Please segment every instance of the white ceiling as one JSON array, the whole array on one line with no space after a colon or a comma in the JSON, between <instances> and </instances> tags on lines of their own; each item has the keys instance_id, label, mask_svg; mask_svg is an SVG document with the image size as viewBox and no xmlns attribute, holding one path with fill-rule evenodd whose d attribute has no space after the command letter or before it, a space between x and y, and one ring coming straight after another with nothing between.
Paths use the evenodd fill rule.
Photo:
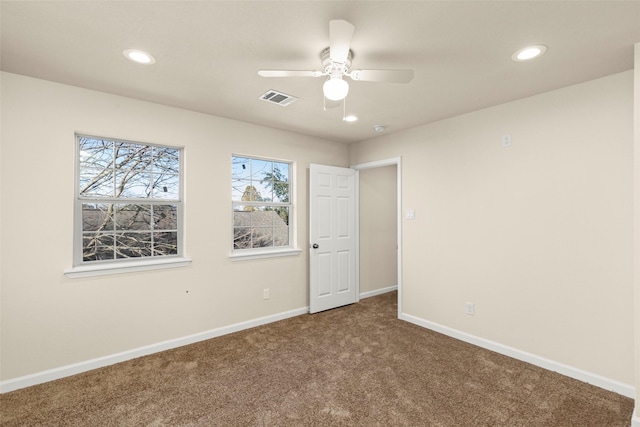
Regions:
<instances>
[{"instance_id":1,"label":"white ceiling","mask_svg":"<svg viewBox=\"0 0 640 427\"><path fill-rule=\"evenodd\" d=\"M241 1L2 1L1 6L1 69L6 71L334 140L351 143L377 136L373 124L387 124L386 134L633 68L633 44L640 41L640 1ZM320 53L328 44L330 19L345 19L356 26L351 47L354 53L352 69L415 69L415 79L409 84L351 82L345 110L360 117L357 123L342 122L342 103L323 110L322 78L259 78L258 69L320 70ZM517 63L510 60L513 52L532 43L548 45L547 54L531 63ZM287 108L260 101L258 97L271 88L300 98ZM149 66L134 64L123 57L122 51L129 48L143 49L155 55L157 63Z\"/></svg>"}]
</instances>

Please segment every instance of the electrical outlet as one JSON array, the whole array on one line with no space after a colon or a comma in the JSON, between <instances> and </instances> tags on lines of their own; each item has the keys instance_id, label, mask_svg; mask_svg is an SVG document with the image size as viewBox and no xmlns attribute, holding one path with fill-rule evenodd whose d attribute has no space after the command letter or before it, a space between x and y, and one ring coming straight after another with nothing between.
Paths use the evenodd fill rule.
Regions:
<instances>
[{"instance_id":1,"label":"electrical outlet","mask_svg":"<svg viewBox=\"0 0 640 427\"><path fill-rule=\"evenodd\" d=\"M468 315L474 315L475 311L475 304L467 301L465 309L465 313Z\"/></svg>"},{"instance_id":2,"label":"electrical outlet","mask_svg":"<svg viewBox=\"0 0 640 427\"><path fill-rule=\"evenodd\" d=\"M502 137L502 146L505 147L511 147L512 143L512 139L511 134L504 134Z\"/></svg>"},{"instance_id":3,"label":"electrical outlet","mask_svg":"<svg viewBox=\"0 0 640 427\"><path fill-rule=\"evenodd\" d=\"M268 288L263 290L263 297L265 300L270 298L270 292Z\"/></svg>"}]
</instances>

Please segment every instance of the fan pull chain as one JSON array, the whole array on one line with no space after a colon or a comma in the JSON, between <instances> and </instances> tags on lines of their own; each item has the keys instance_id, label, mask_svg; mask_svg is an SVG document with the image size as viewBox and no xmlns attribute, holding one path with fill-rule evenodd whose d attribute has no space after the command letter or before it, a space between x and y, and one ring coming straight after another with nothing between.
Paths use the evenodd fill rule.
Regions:
<instances>
[{"instance_id":1,"label":"fan pull chain","mask_svg":"<svg viewBox=\"0 0 640 427\"><path fill-rule=\"evenodd\" d=\"M346 98L347 97L343 98L343 121L345 121L346 117Z\"/></svg>"}]
</instances>

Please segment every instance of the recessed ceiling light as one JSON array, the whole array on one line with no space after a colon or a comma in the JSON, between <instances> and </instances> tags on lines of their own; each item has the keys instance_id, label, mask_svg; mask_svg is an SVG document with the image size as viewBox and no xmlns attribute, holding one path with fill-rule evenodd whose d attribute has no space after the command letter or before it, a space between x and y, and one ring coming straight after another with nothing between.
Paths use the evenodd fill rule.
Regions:
<instances>
[{"instance_id":1,"label":"recessed ceiling light","mask_svg":"<svg viewBox=\"0 0 640 427\"><path fill-rule=\"evenodd\" d=\"M123 51L123 55L128 59L137 63L149 65L155 63L156 59L150 54L146 52L140 50L132 49L128 49Z\"/></svg>"},{"instance_id":2,"label":"recessed ceiling light","mask_svg":"<svg viewBox=\"0 0 640 427\"><path fill-rule=\"evenodd\" d=\"M532 45L534 46L529 46L519 50L512 55L512 60L517 62L521 62L530 60L540 56L546 52L547 47L543 45Z\"/></svg>"},{"instance_id":3,"label":"recessed ceiling light","mask_svg":"<svg viewBox=\"0 0 640 427\"><path fill-rule=\"evenodd\" d=\"M358 117L354 115L348 115L343 118L344 121L349 122L354 122L358 120Z\"/></svg>"}]
</instances>

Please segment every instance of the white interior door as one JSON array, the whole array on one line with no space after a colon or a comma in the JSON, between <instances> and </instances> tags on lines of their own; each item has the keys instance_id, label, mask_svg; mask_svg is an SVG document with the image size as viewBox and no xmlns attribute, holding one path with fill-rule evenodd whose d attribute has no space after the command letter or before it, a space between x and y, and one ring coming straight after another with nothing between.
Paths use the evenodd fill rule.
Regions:
<instances>
[{"instance_id":1,"label":"white interior door","mask_svg":"<svg viewBox=\"0 0 640 427\"><path fill-rule=\"evenodd\" d=\"M357 302L356 270L357 266L356 249L356 187L357 171L353 169L310 164L310 257L310 312L313 313Z\"/></svg>"}]
</instances>

